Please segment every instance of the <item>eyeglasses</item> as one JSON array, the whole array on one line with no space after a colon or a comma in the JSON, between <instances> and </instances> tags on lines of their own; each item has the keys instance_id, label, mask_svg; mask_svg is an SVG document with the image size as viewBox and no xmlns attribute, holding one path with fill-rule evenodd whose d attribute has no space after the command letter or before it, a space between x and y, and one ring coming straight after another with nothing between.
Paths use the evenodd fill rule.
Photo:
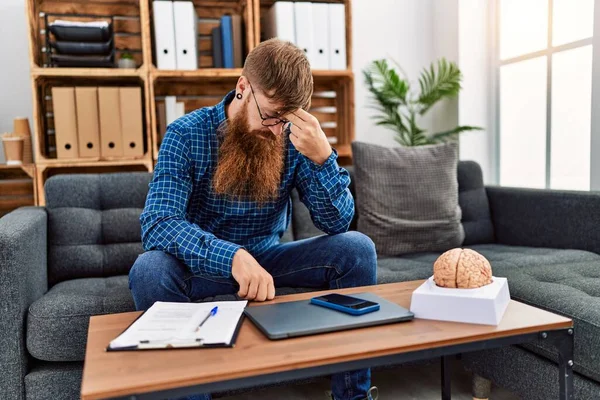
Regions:
<instances>
[{"instance_id":1,"label":"eyeglasses","mask_svg":"<svg viewBox=\"0 0 600 400\"><path fill-rule=\"evenodd\" d=\"M275 126L281 123L285 123L289 122L285 119L283 119L275 117L264 117L262 113L254 93L252 86L248 80L249 85L251 89L251 92L256 104L259 115L262 121L261 124L264 126Z\"/></svg>"}]
</instances>

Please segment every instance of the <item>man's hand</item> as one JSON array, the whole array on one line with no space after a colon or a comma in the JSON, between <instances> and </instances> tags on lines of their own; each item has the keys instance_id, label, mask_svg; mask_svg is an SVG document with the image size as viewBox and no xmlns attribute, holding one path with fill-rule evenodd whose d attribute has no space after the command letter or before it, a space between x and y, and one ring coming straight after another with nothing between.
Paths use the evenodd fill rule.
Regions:
<instances>
[{"instance_id":1,"label":"man's hand","mask_svg":"<svg viewBox=\"0 0 600 400\"><path fill-rule=\"evenodd\" d=\"M328 159L332 152L331 146L317 119L306 111L299 109L284 116L289 122L284 124L283 128L285 133L289 125L291 131L289 138L299 152L317 164L322 165Z\"/></svg>"},{"instance_id":2,"label":"man's hand","mask_svg":"<svg viewBox=\"0 0 600 400\"><path fill-rule=\"evenodd\" d=\"M250 253L243 249L239 249L234 256L232 264L232 276L238 283L240 287L238 294L242 299L259 301L272 300L275 295L275 289L272 276L258 263Z\"/></svg>"}]
</instances>

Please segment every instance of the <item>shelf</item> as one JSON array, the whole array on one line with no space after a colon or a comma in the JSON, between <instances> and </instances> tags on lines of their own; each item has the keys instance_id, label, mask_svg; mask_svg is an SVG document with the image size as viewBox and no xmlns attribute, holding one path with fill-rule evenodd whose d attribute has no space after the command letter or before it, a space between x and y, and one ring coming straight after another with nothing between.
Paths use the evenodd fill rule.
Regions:
<instances>
[{"instance_id":1,"label":"shelf","mask_svg":"<svg viewBox=\"0 0 600 400\"><path fill-rule=\"evenodd\" d=\"M147 165L153 163L149 156L144 158L134 159L122 159L102 160L94 158L89 159L46 159L38 161L38 167L43 169L49 167L53 168L70 167L104 167L117 166L140 165Z\"/></svg>"},{"instance_id":2,"label":"shelf","mask_svg":"<svg viewBox=\"0 0 600 400\"><path fill-rule=\"evenodd\" d=\"M208 68L193 70L160 70L153 68L150 74L155 78L170 78L209 77L239 77L242 73L242 68ZM312 72L314 77L321 78L353 78L353 70L313 70Z\"/></svg>"},{"instance_id":3,"label":"shelf","mask_svg":"<svg viewBox=\"0 0 600 400\"><path fill-rule=\"evenodd\" d=\"M29 177L34 178L35 174L35 164L28 164L14 165L0 164L0 170L21 170L26 173Z\"/></svg>"},{"instance_id":4,"label":"shelf","mask_svg":"<svg viewBox=\"0 0 600 400\"><path fill-rule=\"evenodd\" d=\"M141 77L145 76L145 72L144 68L132 69L108 68L47 68L33 67L31 70L32 77L110 77L118 78L125 77Z\"/></svg>"},{"instance_id":5,"label":"shelf","mask_svg":"<svg viewBox=\"0 0 600 400\"><path fill-rule=\"evenodd\" d=\"M31 206L36 204L37 198L36 173L34 164L8 165L4 164L0 164L0 217L8 213L13 210L23 206Z\"/></svg>"},{"instance_id":6,"label":"shelf","mask_svg":"<svg viewBox=\"0 0 600 400\"><path fill-rule=\"evenodd\" d=\"M314 77L318 77L343 78L352 78L353 76L353 72L354 71L346 69L348 70L313 70L312 72Z\"/></svg>"},{"instance_id":7,"label":"shelf","mask_svg":"<svg viewBox=\"0 0 600 400\"><path fill-rule=\"evenodd\" d=\"M34 166L34 164L26 164L14 165L0 164L0 169L7 169L5 170L12 169L20 169L24 170L26 169L33 168Z\"/></svg>"},{"instance_id":8,"label":"shelf","mask_svg":"<svg viewBox=\"0 0 600 400\"><path fill-rule=\"evenodd\" d=\"M153 78L176 78L205 77L209 78L218 77L228 77L226 78L239 77L242 73L242 68L208 68L193 70L159 70L154 67L150 73Z\"/></svg>"}]
</instances>

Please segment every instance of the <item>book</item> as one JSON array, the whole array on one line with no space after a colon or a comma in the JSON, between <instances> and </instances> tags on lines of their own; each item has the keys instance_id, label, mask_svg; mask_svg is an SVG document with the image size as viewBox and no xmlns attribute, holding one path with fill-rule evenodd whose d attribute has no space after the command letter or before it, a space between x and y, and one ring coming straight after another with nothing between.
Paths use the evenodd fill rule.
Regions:
<instances>
[{"instance_id":1,"label":"book","mask_svg":"<svg viewBox=\"0 0 600 400\"><path fill-rule=\"evenodd\" d=\"M222 44L221 33L221 26L214 28L213 27L212 31L212 45L213 67L216 68L223 68Z\"/></svg>"},{"instance_id":2,"label":"book","mask_svg":"<svg viewBox=\"0 0 600 400\"><path fill-rule=\"evenodd\" d=\"M234 68L242 68L244 60L243 59L243 50L242 27L242 19L240 15L231 15L232 27L233 52L234 60Z\"/></svg>"},{"instance_id":3,"label":"book","mask_svg":"<svg viewBox=\"0 0 600 400\"><path fill-rule=\"evenodd\" d=\"M248 301L225 301L223 302L188 303L162 302L156 302L124 331L108 345L107 351L160 349L200 347L232 347L235 343L239 329L243 320L244 310Z\"/></svg>"},{"instance_id":4,"label":"book","mask_svg":"<svg viewBox=\"0 0 600 400\"><path fill-rule=\"evenodd\" d=\"M221 34L222 46L223 68L234 68L234 54L232 24L232 19L231 15L224 15L221 19Z\"/></svg>"}]
</instances>

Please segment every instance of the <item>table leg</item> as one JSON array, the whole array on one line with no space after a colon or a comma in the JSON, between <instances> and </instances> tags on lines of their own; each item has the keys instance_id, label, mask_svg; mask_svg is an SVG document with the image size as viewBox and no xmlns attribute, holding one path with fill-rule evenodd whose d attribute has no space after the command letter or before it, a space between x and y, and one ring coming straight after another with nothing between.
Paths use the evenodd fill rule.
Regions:
<instances>
[{"instance_id":1,"label":"table leg","mask_svg":"<svg viewBox=\"0 0 600 400\"><path fill-rule=\"evenodd\" d=\"M573 385L573 374L574 352L574 329L572 328L559 330L546 332L541 333L542 339L548 339L557 348L559 356L558 362L559 370L559 400L574 400Z\"/></svg>"},{"instance_id":2,"label":"table leg","mask_svg":"<svg viewBox=\"0 0 600 400\"><path fill-rule=\"evenodd\" d=\"M574 338L573 329L568 329L567 334L557 341L556 345L559 353L559 396L560 400L572 400L574 397L573 390L573 377L574 343Z\"/></svg>"},{"instance_id":3,"label":"table leg","mask_svg":"<svg viewBox=\"0 0 600 400\"><path fill-rule=\"evenodd\" d=\"M441 356L441 367L442 397L441 395L442 400L451 400L451 375L450 356Z\"/></svg>"}]
</instances>

